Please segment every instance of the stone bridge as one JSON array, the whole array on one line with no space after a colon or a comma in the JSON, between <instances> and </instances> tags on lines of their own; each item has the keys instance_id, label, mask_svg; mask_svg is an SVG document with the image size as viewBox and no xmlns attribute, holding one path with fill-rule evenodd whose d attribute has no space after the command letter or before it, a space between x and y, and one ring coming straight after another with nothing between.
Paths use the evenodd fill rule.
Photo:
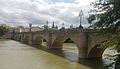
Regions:
<instances>
[{"instance_id":1,"label":"stone bridge","mask_svg":"<svg viewBox=\"0 0 120 69\"><path fill-rule=\"evenodd\" d=\"M99 44L105 41L109 38L108 34L100 35L98 30L88 29L80 29L82 30L73 31L75 30L63 31L45 31L33 32L29 32L13 33L15 34L11 33L6 34L6 38L11 38L17 41L18 41L28 44L32 45L33 44L41 45L42 44L42 40L45 39L46 41L46 47L49 49L62 49L63 47L64 41L69 38L75 43L79 52L79 57L82 58L91 58L102 57L102 55L105 49L98 47L100 46Z\"/></svg>"}]
</instances>

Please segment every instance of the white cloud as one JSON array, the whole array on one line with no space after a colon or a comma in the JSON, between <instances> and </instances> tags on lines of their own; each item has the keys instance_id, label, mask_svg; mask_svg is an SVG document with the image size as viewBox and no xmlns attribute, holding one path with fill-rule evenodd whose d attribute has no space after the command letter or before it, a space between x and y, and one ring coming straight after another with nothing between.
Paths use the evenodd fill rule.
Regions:
<instances>
[{"instance_id":1,"label":"white cloud","mask_svg":"<svg viewBox=\"0 0 120 69\"><path fill-rule=\"evenodd\" d=\"M89 3L96 1L94 0L75 0L75 3L79 3L81 6L85 6L91 4Z\"/></svg>"},{"instance_id":2,"label":"white cloud","mask_svg":"<svg viewBox=\"0 0 120 69\"><path fill-rule=\"evenodd\" d=\"M29 23L40 25L44 25L48 19L49 23L50 21L49 25L51 25L54 20L56 24L60 27L63 22L64 22L66 27L67 27L71 24L74 24L74 26L78 26L79 24L79 19L78 15L80 10L82 9L83 10L85 14L84 13L83 25L85 26L89 25L88 24L85 18L86 18L88 14L87 13L89 8L88 6L89 2L91 2L94 0L76 0L73 2L67 2L69 3L62 1L64 2L52 2L52 0L0 0L0 23L5 23L11 25L16 25L14 26L18 25L27 26L28 22Z\"/></svg>"}]
</instances>

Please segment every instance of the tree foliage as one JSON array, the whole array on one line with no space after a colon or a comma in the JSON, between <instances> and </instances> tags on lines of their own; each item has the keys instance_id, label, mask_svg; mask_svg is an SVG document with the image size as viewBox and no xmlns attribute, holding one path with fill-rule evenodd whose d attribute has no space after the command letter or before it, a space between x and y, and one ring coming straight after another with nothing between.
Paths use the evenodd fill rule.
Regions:
<instances>
[{"instance_id":1,"label":"tree foliage","mask_svg":"<svg viewBox=\"0 0 120 69\"><path fill-rule=\"evenodd\" d=\"M7 31L8 33L8 29L2 26L0 26L0 36L4 35Z\"/></svg>"},{"instance_id":2,"label":"tree foliage","mask_svg":"<svg viewBox=\"0 0 120 69\"><path fill-rule=\"evenodd\" d=\"M94 8L95 9L91 10L93 14L90 14L90 17L88 19L89 23L92 24L92 27L100 28L104 28L109 29L113 32L114 31L116 31L120 29L120 0L98 0L100 1L95 1L97 2L93 3L92 4Z\"/></svg>"},{"instance_id":3,"label":"tree foliage","mask_svg":"<svg viewBox=\"0 0 120 69\"><path fill-rule=\"evenodd\" d=\"M91 4L92 5L94 9L91 10L90 13L88 20L88 22L92 25L89 27L92 27L98 29L108 29L106 30L113 34L111 36L109 39L110 40L108 40L101 45L106 46L113 46L119 53L120 51L120 0L99 0ZM120 67L120 66L118 66L120 63L120 55L118 55L118 60L116 60L116 68L114 69L119 69Z\"/></svg>"},{"instance_id":4,"label":"tree foliage","mask_svg":"<svg viewBox=\"0 0 120 69\"><path fill-rule=\"evenodd\" d=\"M114 33L111 37L107 42L107 45L116 47L116 50L117 48L119 52L120 50L120 33L117 31L120 31L120 0L98 0L100 1L95 1L97 2L93 3L92 4L94 8L94 9L91 10L88 20L91 25L91 27L99 29L107 29L107 31L111 31L109 32Z\"/></svg>"},{"instance_id":5,"label":"tree foliage","mask_svg":"<svg viewBox=\"0 0 120 69\"><path fill-rule=\"evenodd\" d=\"M45 30L48 30L49 28L49 26L45 25L43 26Z\"/></svg>"}]
</instances>

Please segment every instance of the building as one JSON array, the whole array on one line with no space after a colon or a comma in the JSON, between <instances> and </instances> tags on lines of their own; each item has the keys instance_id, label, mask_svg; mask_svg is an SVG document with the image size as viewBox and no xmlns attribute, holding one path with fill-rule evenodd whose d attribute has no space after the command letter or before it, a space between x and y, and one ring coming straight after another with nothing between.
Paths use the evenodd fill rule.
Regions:
<instances>
[{"instance_id":1,"label":"building","mask_svg":"<svg viewBox=\"0 0 120 69\"><path fill-rule=\"evenodd\" d=\"M5 24L0 24L0 26L7 28L11 28L12 27Z\"/></svg>"},{"instance_id":2,"label":"building","mask_svg":"<svg viewBox=\"0 0 120 69\"><path fill-rule=\"evenodd\" d=\"M9 32L14 32L12 31L19 32L30 32L30 28L29 27L25 27L19 26L17 27L13 27L9 28ZM42 31L44 29L42 28L41 28L37 26L35 27L31 27L31 32Z\"/></svg>"},{"instance_id":3,"label":"building","mask_svg":"<svg viewBox=\"0 0 120 69\"><path fill-rule=\"evenodd\" d=\"M16 27L7 28L9 29L9 32L14 32L12 31L17 32L22 32L24 30L22 28Z\"/></svg>"},{"instance_id":4,"label":"building","mask_svg":"<svg viewBox=\"0 0 120 69\"><path fill-rule=\"evenodd\" d=\"M41 31L44 29L37 26L35 27L33 26L31 30L32 32Z\"/></svg>"}]
</instances>

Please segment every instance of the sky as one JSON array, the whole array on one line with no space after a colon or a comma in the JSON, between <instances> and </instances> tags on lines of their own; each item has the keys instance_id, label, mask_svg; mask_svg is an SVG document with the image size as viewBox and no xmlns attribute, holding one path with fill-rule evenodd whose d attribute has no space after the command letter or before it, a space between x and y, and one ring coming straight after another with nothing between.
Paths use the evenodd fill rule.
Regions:
<instances>
[{"instance_id":1,"label":"sky","mask_svg":"<svg viewBox=\"0 0 120 69\"><path fill-rule=\"evenodd\" d=\"M88 13L88 12L90 9L90 2L92 2L95 0L0 0L0 24L5 24L13 26L26 26L24 27L28 26L28 24L38 25L41 26L45 25L47 21L49 22L48 25L51 26L54 20L56 26L57 25L60 28L62 26L63 22L65 27L70 27L68 26L73 25L75 27L79 26L79 14L80 10L84 10L83 11L84 16L83 14L82 24L85 28L86 27L89 25L87 21Z\"/></svg>"}]
</instances>

